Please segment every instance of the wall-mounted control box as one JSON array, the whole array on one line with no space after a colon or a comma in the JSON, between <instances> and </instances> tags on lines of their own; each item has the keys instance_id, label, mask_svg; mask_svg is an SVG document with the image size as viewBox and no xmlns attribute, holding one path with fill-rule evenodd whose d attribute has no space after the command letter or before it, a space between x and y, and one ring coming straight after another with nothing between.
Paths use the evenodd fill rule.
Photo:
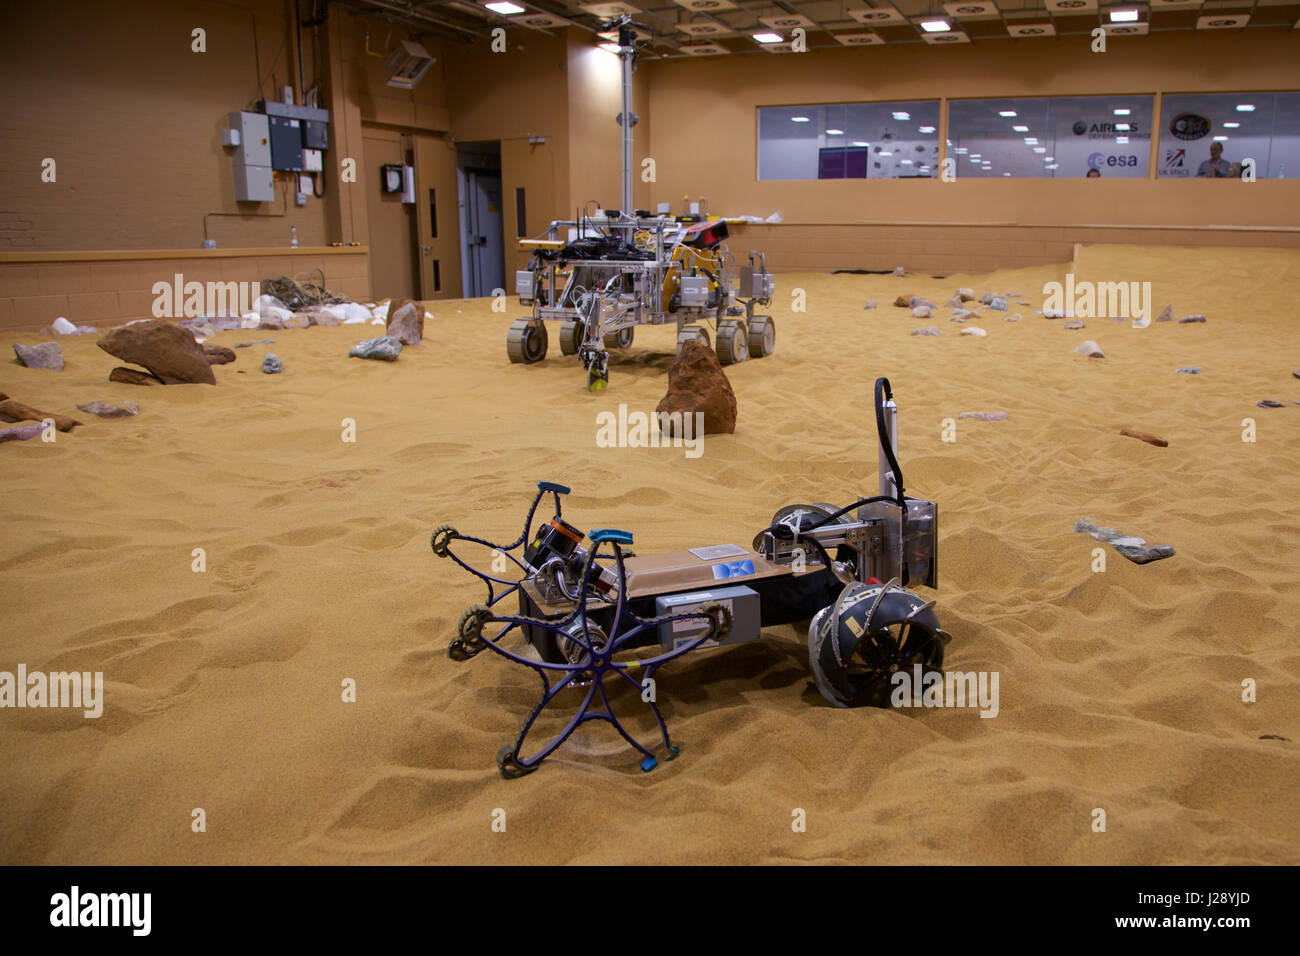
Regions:
<instances>
[{"instance_id":1,"label":"wall-mounted control box","mask_svg":"<svg viewBox=\"0 0 1300 956\"><path fill-rule=\"evenodd\" d=\"M270 130L267 115L246 111L236 111L229 114L229 145L234 147L232 158L235 198L241 202L266 202L274 200Z\"/></svg>"}]
</instances>

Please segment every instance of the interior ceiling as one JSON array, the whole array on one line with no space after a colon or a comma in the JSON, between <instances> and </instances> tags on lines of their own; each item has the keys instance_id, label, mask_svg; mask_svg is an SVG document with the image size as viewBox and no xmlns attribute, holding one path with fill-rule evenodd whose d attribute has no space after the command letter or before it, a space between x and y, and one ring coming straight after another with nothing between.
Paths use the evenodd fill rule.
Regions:
<instances>
[{"instance_id":1,"label":"interior ceiling","mask_svg":"<svg viewBox=\"0 0 1300 956\"><path fill-rule=\"evenodd\" d=\"M950 34L938 34L938 39L959 42L1019 38L1018 29L1033 29L1023 42L1051 36L1087 35L1100 24L1113 33L1300 28L1300 0L1140 0L1131 4L1112 0L901 0L870 2L863 0L638 0L626 3L591 0L510 0L526 12L505 16L486 9L482 0L341 0L344 7L407 24L421 32L465 41L485 36L494 27L555 33L573 25L595 34L621 8L630 6L633 19L650 27L654 35L648 55L665 57L698 56L707 43L711 55L788 51L789 43L766 47L753 39L754 32L775 32L789 42L796 19L805 30L807 50L873 45L936 42L918 25L921 19L943 18L950 24ZM1111 24L1107 12L1113 9L1138 9L1140 25Z\"/></svg>"}]
</instances>

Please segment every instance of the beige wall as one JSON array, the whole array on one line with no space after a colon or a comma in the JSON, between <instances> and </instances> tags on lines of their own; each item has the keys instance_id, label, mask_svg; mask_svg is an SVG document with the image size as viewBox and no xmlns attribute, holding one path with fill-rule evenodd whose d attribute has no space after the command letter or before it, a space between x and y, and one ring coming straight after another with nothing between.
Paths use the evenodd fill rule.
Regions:
<instances>
[{"instance_id":1,"label":"beige wall","mask_svg":"<svg viewBox=\"0 0 1300 956\"><path fill-rule=\"evenodd\" d=\"M367 172L365 189L367 197L371 287L373 296L419 298L419 269L416 248L415 205L403 203L401 193L383 194L379 171L383 164L408 165L413 159L401 141L401 133L386 128L363 125L364 161Z\"/></svg>"},{"instance_id":2,"label":"beige wall","mask_svg":"<svg viewBox=\"0 0 1300 956\"><path fill-rule=\"evenodd\" d=\"M8 4L0 34L0 80L6 95L0 114L0 191L3 207L31 229L0 230L0 250L199 249L204 238L205 213L207 217L207 234L221 247L288 246L291 226L296 226L302 246L326 245L324 206L315 200L298 209L287 195L288 182L278 185L274 203L235 204L230 154L219 142L229 112L251 106L261 94L279 99L277 89L296 75L287 56L287 22L281 0L249 0L246 8L227 3L177 4L159 0L106 4L96 0L62 0L56 3ZM41 182L41 163L46 156L56 160L57 182ZM191 30L205 28L207 53L191 52Z\"/></svg>"},{"instance_id":3,"label":"beige wall","mask_svg":"<svg viewBox=\"0 0 1300 956\"><path fill-rule=\"evenodd\" d=\"M1268 30L1163 33L1127 40L1111 39L1107 54L1090 54L1086 38L998 40L953 47L888 47L779 55L765 54L657 62L649 66L651 127L650 152L658 161L658 181L653 192L656 201L679 201L683 193L708 196L711 214L782 215L787 222L997 222L1069 225L1085 223L1183 225L1295 225L1300 204L1300 180L1243 183L1127 180L932 180L789 182L756 181L756 111L758 106L965 97L1040 96L1095 93L1294 89L1300 86L1300 32Z\"/></svg>"}]
</instances>

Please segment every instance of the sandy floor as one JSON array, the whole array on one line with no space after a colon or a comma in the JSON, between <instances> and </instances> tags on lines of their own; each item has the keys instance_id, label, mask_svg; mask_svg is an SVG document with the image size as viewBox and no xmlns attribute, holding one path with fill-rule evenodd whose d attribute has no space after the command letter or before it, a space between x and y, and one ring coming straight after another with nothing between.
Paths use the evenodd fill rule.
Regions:
<instances>
[{"instance_id":1,"label":"sandy floor","mask_svg":"<svg viewBox=\"0 0 1300 956\"><path fill-rule=\"evenodd\" d=\"M652 409L664 391L674 332L643 329L603 395L588 395L577 363L557 353L533 368L506 364L504 316L483 301L436 303L425 343L391 365L346 358L369 326L218 335L221 345L272 337L216 371L218 386L143 388L106 383L113 361L88 338L62 340L68 368L59 374L4 364L0 391L87 422L69 435L1 446L0 670L103 670L108 700L98 721L68 710L0 710L0 863L464 862L1300 863L1300 585L1300 406L1260 410L1259 399L1300 400L1295 302L1300 300L1300 255L1271 251L1100 249L1082 251L1077 277L1153 281L1155 307L1207 314L1208 324L1132 327L1095 318L1082 333L1033 315L1044 281L1063 278L1065 266L974 277L779 275L777 355L730 370L741 413L735 435L708 437L699 460L674 449L604 449L595 444L597 411ZM529 778L505 782L493 762L537 695L535 675L488 653L459 665L445 651L462 609L482 599L480 585L429 551L428 533L444 520L471 534L513 539L538 478L572 484L565 515L581 526L632 529L639 553L750 539L780 505L809 499L845 503L877 483L869 386L887 374L901 407L901 460L909 491L940 502L938 613L952 635L948 667L1000 673L1000 712L834 710L809 680L803 630L775 628L758 644L688 656L663 670L659 694L681 757L646 775L604 726L581 735ZM895 295L917 293L942 303L958 285L1026 293L1017 324L982 309L986 339L959 336L945 309L926 321L891 306ZM1140 567L1109 551L1106 573L1091 572L1093 540L1072 531L1081 516L1177 549L1175 558ZM139 401L139 418L103 422L74 408L93 399ZM958 421L956 442L942 442L941 422L964 411L1005 410L1005 422ZM1130 425L1168 438L1164 450L1117 434ZM1092 361L1070 350L1092 337L1108 356ZM259 372L268 349L283 358L283 375ZM789 312L794 286L807 290L807 313ZM0 333L2 352L39 335ZM356 419L357 442L341 442L342 419ZM1243 679L1257 681L1257 703L1241 702ZM1106 810L1107 833L1092 833L1093 808ZM192 549L206 549L206 573L192 571ZM1243 418L1257 422L1257 442L1242 442ZM356 680L357 702L341 701L343 679ZM206 833L191 832L193 809L206 811ZM807 832L792 832L793 809L807 812ZM492 832L495 809L506 811L506 833ZM908 335L934 323L941 338Z\"/></svg>"}]
</instances>

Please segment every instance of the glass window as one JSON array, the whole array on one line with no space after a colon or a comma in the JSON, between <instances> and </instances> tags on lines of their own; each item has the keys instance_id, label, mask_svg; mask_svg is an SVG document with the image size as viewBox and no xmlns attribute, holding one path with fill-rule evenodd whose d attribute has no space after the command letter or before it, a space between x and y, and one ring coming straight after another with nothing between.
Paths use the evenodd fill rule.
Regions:
<instances>
[{"instance_id":1,"label":"glass window","mask_svg":"<svg viewBox=\"0 0 1300 956\"><path fill-rule=\"evenodd\" d=\"M1162 178L1240 177L1242 160L1254 159L1256 178L1300 178L1300 93L1167 94L1163 97L1158 176Z\"/></svg>"},{"instance_id":2,"label":"glass window","mask_svg":"<svg viewBox=\"0 0 1300 956\"><path fill-rule=\"evenodd\" d=\"M1154 97L1149 94L1075 97L954 100L948 102L947 155L956 160L955 174L960 178L1078 178L1091 175L1109 178L1148 178Z\"/></svg>"},{"instance_id":3,"label":"glass window","mask_svg":"<svg viewBox=\"0 0 1300 956\"><path fill-rule=\"evenodd\" d=\"M758 180L933 178L937 175L939 101L901 102L758 108Z\"/></svg>"}]
</instances>

